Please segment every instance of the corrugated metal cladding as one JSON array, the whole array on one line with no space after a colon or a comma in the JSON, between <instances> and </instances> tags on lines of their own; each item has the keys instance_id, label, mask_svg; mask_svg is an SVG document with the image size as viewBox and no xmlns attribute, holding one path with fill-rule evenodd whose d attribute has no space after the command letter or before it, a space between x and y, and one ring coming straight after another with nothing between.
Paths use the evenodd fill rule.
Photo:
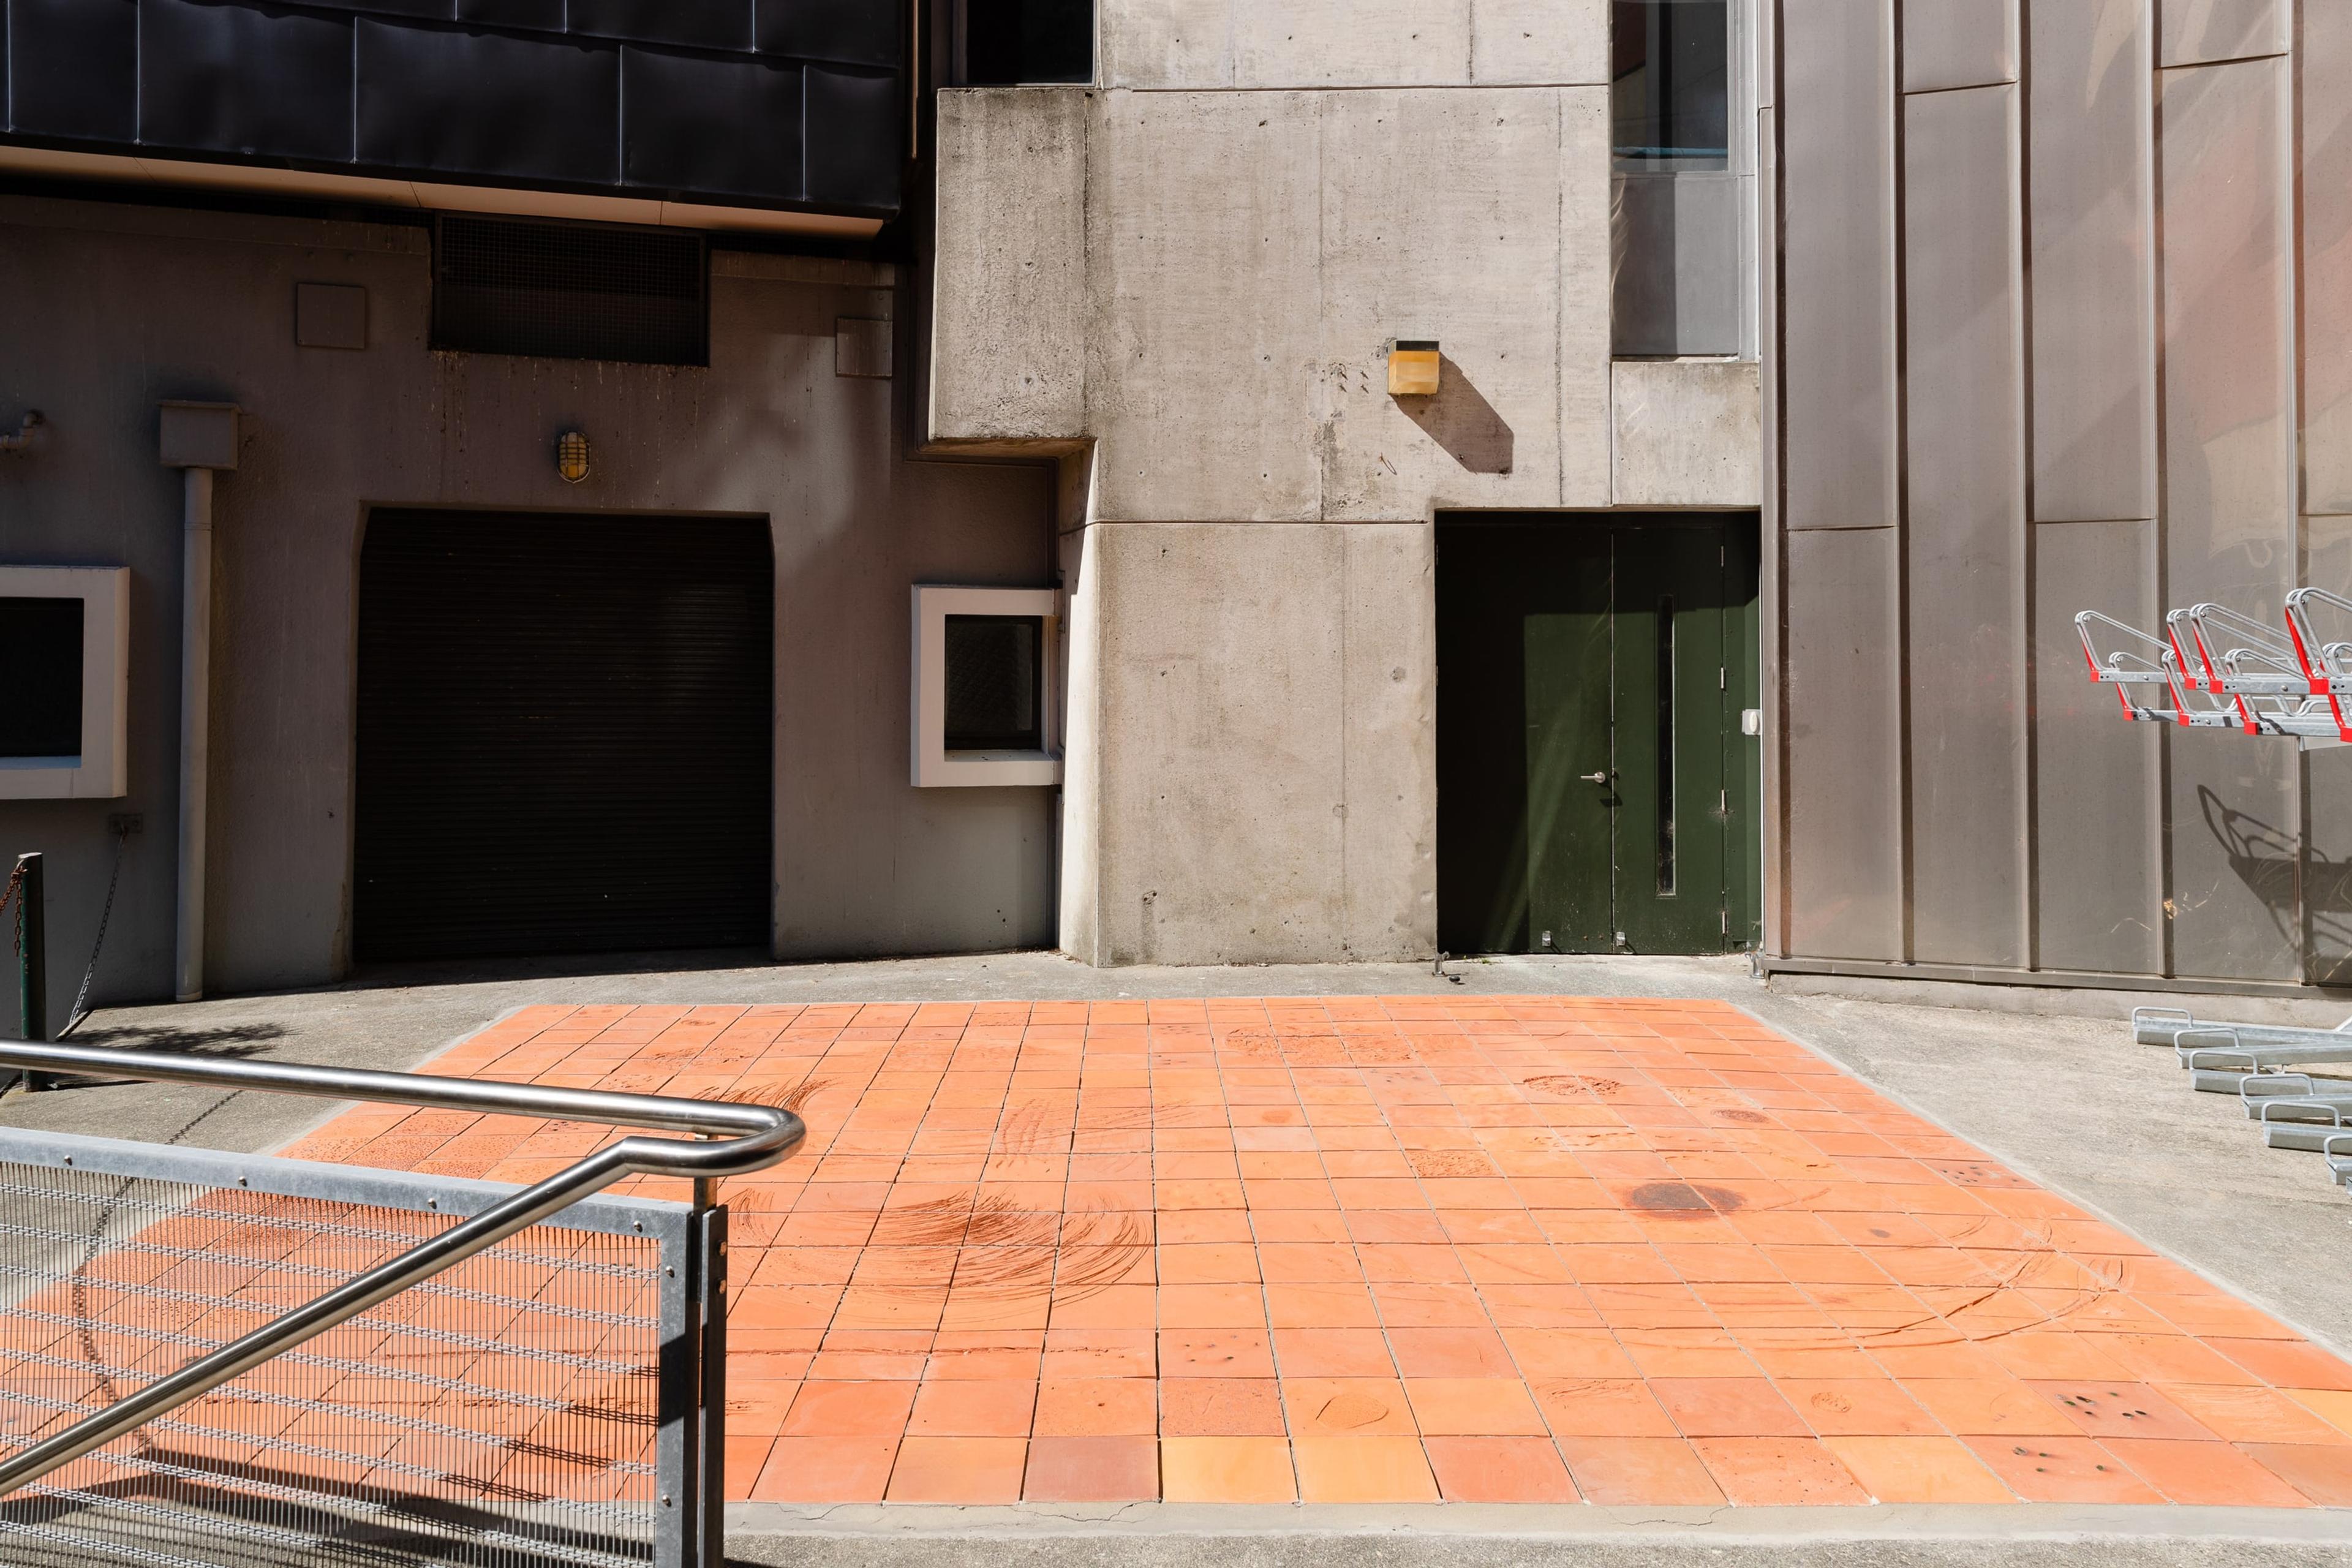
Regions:
<instances>
[{"instance_id":1,"label":"corrugated metal cladding","mask_svg":"<svg viewBox=\"0 0 2352 1568\"><path fill-rule=\"evenodd\" d=\"M1774 452L1780 542L1780 708L1785 747L1774 952L1793 958L2252 981L2352 979L2352 751L2299 754L2280 742L2127 725L2085 679L2070 620L2082 608L2150 626L2165 605L2211 599L2272 621L2296 578L2352 592L2352 5L2271 0L1780 0L1778 108L1767 115L1782 258Z\"/></svg>"},{"instance_id":2,"label":"corrugated metal cladding","mask_svg":"<svg viewBox=\"0 0 2352 1568\"><path fill-rule=\"evenodd\" d=\"M0 0L9 95L5 140L96 151L157 153L374 175L549 186L599 194L888 216L901 205L904 6L892 0L334 0L265 5L236 0Z\"/></svg>"},{"instance_id":3,"label":"corrugated metal cladding","mask_svg":"<svg viewBox=\"0 0 2352 1568\"><path fill-rule=\"evenodd\" d=\"M352 946L359 961L768 945L772 925L772 556L765 521L377 511L368 521L361 560Z\"/></svg>"}]
</instances>

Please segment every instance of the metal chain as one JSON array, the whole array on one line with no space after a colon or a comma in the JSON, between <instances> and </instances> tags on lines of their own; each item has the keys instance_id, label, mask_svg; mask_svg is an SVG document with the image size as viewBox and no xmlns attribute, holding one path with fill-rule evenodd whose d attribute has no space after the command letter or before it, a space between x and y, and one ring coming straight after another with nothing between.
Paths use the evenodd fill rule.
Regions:
<instances>
[{"instance_id":1,"label":"metal chain","mask_svg":"<svg viewBox=\"0 0 2352 1568\"><path fill-rule=\"evenodd\" d=\"M16 905L16 912L13 929L14 950L20 958L23 953L25 914L27 903L18 898L25 876L25 867L21 858L12 871L4 889L0 889L0 912L5 912L13 901Z\"/></svg>"},{"instance_id":2,"label":"metal chain","mask_svg":"<svg viewBox=\"0 0 2352 1568\"><path fill-rule=\"evenodd\" d=\"M71 1037L89 1017L92 1010L88 1004L110 921L130 832L127 827L118 827L115 832L116 843L109 885L90 958L64 1026L58 1031L55 1038L60 1042Z\"/></svg>"}]
</instances>

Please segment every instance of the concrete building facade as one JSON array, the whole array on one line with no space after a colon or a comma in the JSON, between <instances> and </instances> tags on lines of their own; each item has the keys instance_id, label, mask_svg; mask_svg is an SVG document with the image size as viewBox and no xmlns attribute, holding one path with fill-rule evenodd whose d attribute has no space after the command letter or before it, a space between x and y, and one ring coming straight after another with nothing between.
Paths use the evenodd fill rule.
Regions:
<instances>
[{"instance_id":1,"label":"concrete building facade","mask_svg":"<svg viewBox=\"0 0 2352 1568\"><path fill-rule=\"evenodd\" d=\"M2312 0L1097 0L765 1L481 19L468 0L248 5L241 0L9 0L11 114L0 137L0 276L20 322L0 343L0 426L43 413L0 464L0 568L127 568L126 782L120 796L47 797L0 766L0 847L49 854L52 1012L63 1015L121 859L98 996L129 1001L186 990L193 789L196 972L213 990L316 985L415 947L439 900L519 911L463 956L644 942L645 924L568 925L549 910L705 905L754 868L766 925L740 939L782 958L1056 946L1092 964L1428 958L1438 951L1758 951L1777 968L2071 983L2330 984L2346 962L2332 755L2106 720L2067 624L2082 607L2143 622L2193 596L2265 613L2296 579L2352 589L2343 217L2352 30ZM626 729L674 703L562 639L609 611L655 661L707 658L740 563L657 594L623 554L759 525L772 570L734 630L770 655L723 678L765 725L674 743ZM163 405L235 405L235 463L207 466L214 580L200 595L183 524L197 484L157 459ZM641 308L663 236L692 245L698 302ZM210 708L189 744L184 633L203 605ZM1023 590L962 605L940 650L914 589ZM754 829L700 803L712 782L768 804ZM382 551L433 536L400 597ZM641 315L672 347L611 346ZM956 737L959 701L1011 717Z\"/></svg>"}]
</instances>

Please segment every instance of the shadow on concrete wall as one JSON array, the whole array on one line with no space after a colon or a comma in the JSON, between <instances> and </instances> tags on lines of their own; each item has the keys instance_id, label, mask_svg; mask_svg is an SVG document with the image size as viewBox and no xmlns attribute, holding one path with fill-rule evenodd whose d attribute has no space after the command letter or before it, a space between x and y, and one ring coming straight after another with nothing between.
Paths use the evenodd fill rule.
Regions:
<instances>
[{"instance_id":1,"label":"shadow on concrete wall","mask_svg":"<svg viewBox=\"0 0 2352 1568\"><path fill-rule=\"evenodd\" d=\"M1440 392L1431 396L1394 396L1392 400L1401 411L1466 469L1475 473L1508 474L1513 468L1515 440L1513 430L1449 356L1440 355Z\"/></svg>"}]
</instances>

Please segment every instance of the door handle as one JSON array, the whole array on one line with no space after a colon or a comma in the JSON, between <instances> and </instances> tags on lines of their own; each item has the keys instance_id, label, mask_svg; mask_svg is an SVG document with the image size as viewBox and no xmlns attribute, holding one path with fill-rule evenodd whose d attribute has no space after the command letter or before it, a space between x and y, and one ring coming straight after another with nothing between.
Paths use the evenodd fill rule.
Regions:
<instances>
[{"instance_id":1,"label":"door handle","mask_svg":"<svg viewBox=\"0 0 2352 1568\"><path fill-rule=\"evenodd\" d=\"M1606 770L1579 776L1585 782L1592 782L1598 784L1606 784L1611 776Z\"/></svg>"}]
</instances>

